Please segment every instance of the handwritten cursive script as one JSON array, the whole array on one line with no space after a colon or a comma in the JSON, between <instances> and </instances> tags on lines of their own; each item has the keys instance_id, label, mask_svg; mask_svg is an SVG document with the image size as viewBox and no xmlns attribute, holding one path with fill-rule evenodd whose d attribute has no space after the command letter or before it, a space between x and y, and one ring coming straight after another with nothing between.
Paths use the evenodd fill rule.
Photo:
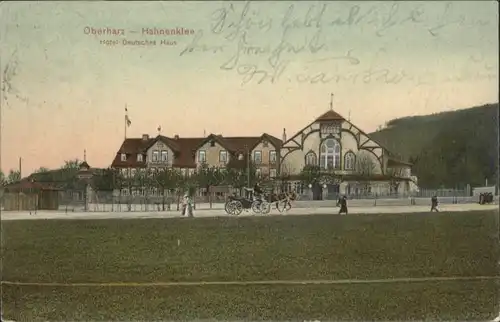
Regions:
<instances>
[{"instance_id":1,"label":"handwritten cursive script","mask_svg":"<svg viewBox=\"0 0 500 322\"><path fill-rule=\"evenodd\" d=\"M418 40L425 44L425 39L429 39L428 44L435 47L439 37L448 37L448 32L457 28L480 28L486 26L491 22L487 19L478 19L459 13L452 2L433 5L420 3L386 2L375 4L371 3L355 5L347 3L334 3L294 4L286 5L282 14L271 14L263 9L262 5L247 1L240 5L236 3L225 4L210 14L210 27L205 32L199 30L188 45L180 51L180 56L196 54L211 54L220 59L220 70L235 73L242 77L242 85L255 81L260 84L265 82L274 83L283 78L301 83L322 84L344 82L362 84L377 82L388 84L398 84L404 82L413 82L416 86L447 80L430 73L410 72L403 68L385 68L372 58L377 56L371 45L375 42L383 41L382 45L389 51L394 47L399 45L398 37L406 37L410 39L420 31ZM472 71L453 78L457 80L482 77L491 78L491 72L483 72L480 77ZM303 72L293 73L288 65L296 61ZM360 57L372 62L363 64ZM364 37L355 40L349 37ZM364 38L369 45L364 46ZM322 67L314 73L310 71Z\"/></svg>"}]
</instances>

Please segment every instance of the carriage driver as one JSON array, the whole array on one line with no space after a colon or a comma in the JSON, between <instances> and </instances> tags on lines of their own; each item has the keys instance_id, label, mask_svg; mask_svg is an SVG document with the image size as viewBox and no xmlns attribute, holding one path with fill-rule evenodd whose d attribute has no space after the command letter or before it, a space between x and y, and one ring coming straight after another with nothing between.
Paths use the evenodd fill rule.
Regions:
<instances>
[{"instance_id":1,"label":"carriage driver","mask_svg":"<svg viewBox=\"0 0 500 322\"><path fill-rule=\"evenodd\" d=\"M257 200L261 200L263 192L262 188L261 187L259 182L257 181L254 186L253 190L254 192L254 196Z\"/></svg>"}]
</instances>

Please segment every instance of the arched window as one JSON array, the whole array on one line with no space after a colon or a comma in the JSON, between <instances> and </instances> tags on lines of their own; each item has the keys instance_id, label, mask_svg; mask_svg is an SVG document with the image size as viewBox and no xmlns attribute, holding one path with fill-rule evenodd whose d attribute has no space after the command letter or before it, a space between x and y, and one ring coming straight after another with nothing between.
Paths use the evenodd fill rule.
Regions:
<instances>
[{"instance_id":1,"label":"arched window","mask_svg":"<svg viewBox=\"0 0 500 322\"><path fill-rule=\"evenodd\" d=\"M353 152L347 152L344 157L344 169L347 170L355 170L355 156Z\"/></svg>"},{"instance_id":2,"label":"arched window","mask_svg":"<svg viewBox=\"0 0 500 322\"><path fill-rule=\"evenodd\" d=\"M340 144L336 139L331 138L324 141L321 145L320 152L321 150L320 159L320 167L324 169L330 169L328 168L339 169L340 167L340 157L341 153Z\"/></svg>"},{"instance_id":3,"label":"arched window","mask_svg":"<svg viewBox=\"0 0 500 322\"><path fill-rule=\"evenodd\" d=\"M308 153L307 154L305 158L306 165L312 166L316 166L317 165L317 161L316 154L312 151Z\"/></svg>"}]
</instances>

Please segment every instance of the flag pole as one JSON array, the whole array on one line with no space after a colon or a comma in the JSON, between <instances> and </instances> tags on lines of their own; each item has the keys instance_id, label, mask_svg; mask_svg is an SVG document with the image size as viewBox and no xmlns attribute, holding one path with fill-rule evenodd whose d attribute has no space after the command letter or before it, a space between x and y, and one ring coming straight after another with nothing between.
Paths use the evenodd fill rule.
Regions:
<instances>
[{"instance_id":1,"label":"flag pole","mask_svg":"<svg viewBox=\"0 0 500 322\"><path fill-rule=\"evenodd\" d=\"M127 137L127 127L128 113L127 104L125 104L125 108L124 123L124 139L128 138Z\"/></svg>"}]
</instances>

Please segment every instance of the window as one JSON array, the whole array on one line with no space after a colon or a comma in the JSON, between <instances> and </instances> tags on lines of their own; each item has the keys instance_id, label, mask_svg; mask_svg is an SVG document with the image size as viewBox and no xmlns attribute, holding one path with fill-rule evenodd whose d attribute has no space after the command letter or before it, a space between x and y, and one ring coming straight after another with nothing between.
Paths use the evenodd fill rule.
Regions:
<instances>
[{"instance_id":1,"label":"window","mask_svg":"<svg viewBox=\"0 0 500 322\"><path fill-rule=\"evenodd\" d=\"M211 147L215 147L215 142L213 139L211 142L210 140L210 145Z\"/></svg>"},{"instance_id":2,"label":"window","mask_svg":"<svg viewBox=\"0 0 500 322\"><path fill-rule=\"evenodd\" d=\"M324 134L336 134L340 133L340 124L338 123L329 123L327 124L322 124L321 127L321 133Z\"/></svg>"},{"instance_id":3,"label":"window","mask_svg":"<svg viewBox=\"0 0 500 322\"><path fill-rule=\"evenodd\" d=\"M152 162L158 162L159 160L159 151L155 150L154 149L152 156Z\"/></svg>"},{"instance_id":4,"label":"window","mask_svg":"<svg viewBox=\"0 0 500 322\"><path fill-rule=\"evenodd\" d=\"M270 169L270 176L271 178L275 178L277 175L277 170L275 169Z\"/></svg>"},{"instance_id":5,"label":"window","mask_svg":"<svg viewBox=\"0 0 500 322\"><path fill-rule=\"evenodd\" d=\"M161 161L163 162L167 162L168 158L168 151L164 150L162 151L161 152Z\"/></svg>"},{"instance_id":6,"label":"window","mask_svg":"<svg viewBox=\"0 0 500 322\"><path fill-rule=\"evenodd\" d=\"M267 149L268 145L269 145L267 140L263 140L262 142L264 148L265 146Z\"/></svg>"},{"instance_id":7,"label":"window","mask_svg":"<svg viewBox=\"0 0 500 322\"><path fill-rule=\"evenodd\" d=\"M269 162L272 164L276 163L277 155L276 156L276 151L273 150L269 152Z\"/></svg>"},{"instance_id":8,"label":"window","mask_svg":"<svg viewBox=\"0 0 500 322\"><path fill-rule=\"evenodd\" d=\"M243 154L241 153L239 154L238 155L238 160L243 160L244 158Z\"/></svg>"},{"instance_id":9,"label":"window","mask_svg":"<svg viewBox=\"0 0 500 322\"><path fill-rule=\"evenodd\" d=\"M261 177L262 173L261 169L259 168L257 168L256 171L256 177Z\"/></svg>"},{"instance_id":10,"label":"window","mask_svg":"<svg viewBox=\"0 0 500 322\"><path fill-rule=\"evenodd\" d=\"M340 169L340 146L339 142L335 139L326 139L321 145L320 164L321 169Z\"/></svg>"},{"instance_id":11,"label":"window","mask_svg":"<svg viewBox=\"0 0 500 322\"><path fill-rule=\"evenodd\" d=\"M136 175L137 172L135 168L131 168L133 169L130 169L130 174L132 177Z\"/></svg>"},{"instance_id":12,"label":"window","mask_svg":"<svg viewBox=\"0 0 500 322\"><path fill-rule=\"evenodd\" d=\"M355 168L355 157L354 153L350 152L347 152L344 157L344 169L347 170L354 170Z\"/></svg>"},{"instance_id":13,"label":"window","mask_svg":"<svg viewBox=\"0 0 500 322\"><path fill-rule=\"evenodd\" d=\"M204 150L200 150L198 153L198 162L206 162L206 154Z\"/></svg>"},{"instance_id":14,"label":"window","mask_svg":"<svg viewBox=\"0 0 500 322\"><path fill-rule=\"evenodd\" d=\"M312 166L316 166L317 165L317 161L316 154L312 151L307 154L305 159L306 165Z\"/></svg>"},{"instance_id":15,"label":"window","mask_svg":"<svg viewBox=\"0 0 500 322\"><path fill-rule=\"evenodd\" d=\"M121 161L126 161L127 159L126 155L127 154L123 153L121 155Z\"/></svg>"},{"instance_id":16,"label":"window","mask_svg":"<svg viewBox=\"0 0 500 322\"><path fill-rule=\"evenodd\" d=\"M227 163L227 151L223 150L222 149L219 153L219 162L225 164Z\"/></svg>"},{"instance_id":17,"label":"window","mask_svg":"<svg viewBox=\"0 0 500 322\"><path fill-rule=\"evenodd\" d=\"M137 160L138 162L142 162L143 160L143 155L141 154L137 154Z\"/></svg>"},{"instance_id":18,"label":"window","mask_svg":"<svg viewBox=\"0 0 500 322\"><path fill-rule=\"evenodd\" d=\"M262 163L262 152L260 151L254 151L254 163L258 164Z\"/></svg>"}]
</instances>

